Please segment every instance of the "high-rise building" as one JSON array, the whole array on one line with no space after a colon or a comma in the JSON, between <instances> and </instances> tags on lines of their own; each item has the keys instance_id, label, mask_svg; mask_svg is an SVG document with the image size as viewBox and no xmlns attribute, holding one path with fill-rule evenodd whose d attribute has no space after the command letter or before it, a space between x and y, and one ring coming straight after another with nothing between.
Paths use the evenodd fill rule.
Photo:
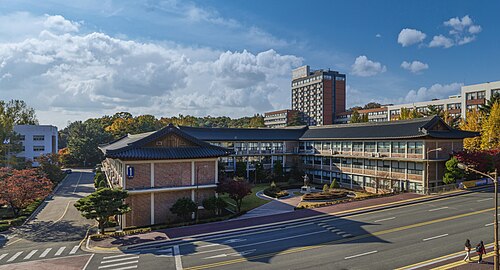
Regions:
<instances>
[{"instance_id":1,"label":"high-rise building","mask_svg":"<svg viewBox=\"0 0 500 270\"><path fill-rule=\"evenodd\" d=\"M292 70L292 110L296 110L302 113L303 121L308 125L326 125L333 124L337 114L345 111L346 103L346 76L336 71L326 70L317 70L311 71L308 65Z\"/></svg>"}]
</instances>

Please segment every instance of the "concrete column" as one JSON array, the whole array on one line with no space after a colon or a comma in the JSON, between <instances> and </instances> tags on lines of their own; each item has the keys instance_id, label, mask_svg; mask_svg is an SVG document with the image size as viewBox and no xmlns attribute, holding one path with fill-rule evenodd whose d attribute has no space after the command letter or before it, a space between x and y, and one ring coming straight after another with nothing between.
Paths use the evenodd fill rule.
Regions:
<instances>
[{"instance_id":1,"label":"concrete column","mask_svg":"<svg viewBox=\"0 0 500 270\"><path fill-rule=\"evenodd\" d=\"M195 183L195 162L193 161L191 161L191 185L193 185L194 187Z\"/></svg>"},{"instance_id":2,"label":"concrete column","mask_svg":"<svg viewBox=\"0 0 500 270\"><path fill-rule=\"evenodd\" d=\"M151 199L150 206L151 204L150 217L150 222L151 224L155 224L155 211L154 198L154 194L152 191L151 195Z\"/></svg>"},{"instance_id":3,"label":"concrete column","mask_svg":"<svg viewBox=\"0 0 500 270\"><path fill-rule=\"evenodd\" d=\"M218 175L218 160L215 160L215 183L218 183L219 182Z\"/></svg>"},{"instance_id":4,"label":"concrete column","mask_svg":"<svg viewBox=\"0 0 500 270\"><path fill-rule=\"evenodd\" d=\"M151 165L150 163L151 167L150 171L151 173L150 175L151 187L154 187L155 185L155 173L154 171L155 167L155 163L151 163Z\"/></svg>"}]
</instances>

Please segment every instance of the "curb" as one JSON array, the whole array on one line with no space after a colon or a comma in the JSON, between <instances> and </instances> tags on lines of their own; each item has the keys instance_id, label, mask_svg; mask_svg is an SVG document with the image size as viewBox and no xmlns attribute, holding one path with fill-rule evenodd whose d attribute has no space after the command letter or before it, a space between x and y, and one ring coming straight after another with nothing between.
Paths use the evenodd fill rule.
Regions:
<instances>
[{"instance_id":1,"label":"curb","mask_svg":"<svg viewBox=\"0 0 500 270\"><path fill-rule=\"evenodd\" d=\"M442 195L428 195L421 198L409 199L405 201L396 202L392 204L388 205L373 206L372 208L364 209L361 208L333 213L326 213L314 216L306 217L295 219L280 221L272 223L261 224L252 226L231 229L194 235L189 235L156 242L151 242L134 244L121 247L118 248L121 250L135 249L144 246L160 244L165 244L172 242L179 241L188 238L190 239L198 237L207 237L219 234L236 232L249 230L252 229L258 229L266 227L279 225L293 222L304 221L330 216L334 215L338 217L342 217L373 212L388 209L420 203L423 203L436 200L468 194L481 189L487 188L490 186L481 186L483 187L472 190L461 190L455 191Z\"/></svg>"}]
</instances>

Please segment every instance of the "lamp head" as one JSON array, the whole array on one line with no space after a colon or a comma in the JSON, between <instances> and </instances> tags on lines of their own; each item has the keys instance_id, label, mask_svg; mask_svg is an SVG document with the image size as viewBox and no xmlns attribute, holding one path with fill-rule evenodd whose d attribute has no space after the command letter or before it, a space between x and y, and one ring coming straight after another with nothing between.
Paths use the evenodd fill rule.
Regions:
<instances>
[{"instance_id":1,"label":"lamp head","mask_svg":"<svg viewBox=\"0 0 500 270\"><path fill-rule=\"evenodd\" d=\"M462 163L458 163L457 166L459 168L464 170L468 170L468 166Z\"/></svg>"}]
</instances>

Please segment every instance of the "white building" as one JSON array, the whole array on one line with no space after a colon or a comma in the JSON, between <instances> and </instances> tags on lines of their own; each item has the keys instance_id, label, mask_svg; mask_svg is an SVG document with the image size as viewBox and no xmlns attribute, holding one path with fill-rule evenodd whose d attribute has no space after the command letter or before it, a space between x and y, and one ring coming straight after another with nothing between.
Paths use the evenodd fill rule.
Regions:
<instances>
[{"instance_id":1,"label":"white building","mask_svg":"<svg viewBox=\"0 0 500 270\"><path fill-rule=\"evenodd\" d=\"M17 154L17 156L33 161L33 166L37 166L39 165L36 161L37 157L47 154L52 153L57 153L58 147L58 132L57 127L49 125L17 125L13 127L15 132L20 135L23 147L23 151Z\"/></svg>"}]
</instances>

